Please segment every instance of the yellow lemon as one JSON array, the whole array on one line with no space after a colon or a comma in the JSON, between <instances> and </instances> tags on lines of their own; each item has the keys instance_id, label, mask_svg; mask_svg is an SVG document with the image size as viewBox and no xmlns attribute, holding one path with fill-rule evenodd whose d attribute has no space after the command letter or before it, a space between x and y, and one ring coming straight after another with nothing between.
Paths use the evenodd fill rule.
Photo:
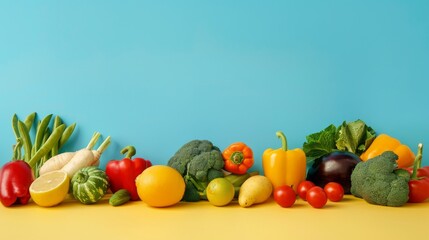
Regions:
<instances>
[{"instance_id":1,"label":"yellow lemon","mask_svg":"<svg viewBox=\"0 0 429 240\"><path fill-rule=\"evenodd\" d=\"M166 207L171 206L179 202L182 198L184 194L185 190L185 183L183 178L179 172L175 169L171 167L163 165L154 165L144 170L141 174L137 176L136 181L136 186L138 194L141 200L150 206L155 207Z\"/></svg>"},{"instance_id":2,"label":"yellow lemon","mask_svg":"<svg viewBox=\"0 0 429 240\"><path fill-rule=\"evenodd\" d=\"M32 182L29 189L32 200L39 206L48 207L54 206L62 202L66 197L68 193L69 188L70 180L66 172L58 170L47 173L39 177Z\"/></svg>"}]
</instances>

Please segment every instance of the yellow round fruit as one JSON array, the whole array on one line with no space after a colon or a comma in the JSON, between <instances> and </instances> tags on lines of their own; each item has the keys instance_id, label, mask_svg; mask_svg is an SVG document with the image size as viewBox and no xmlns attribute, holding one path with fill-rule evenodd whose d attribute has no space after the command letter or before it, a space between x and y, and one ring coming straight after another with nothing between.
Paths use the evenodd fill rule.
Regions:
<instances>
[{"instance_id":1,"label":"yellow round fruit","mask_svg":"<svg viewBox=\"0 0 429 240\"><path fill-rule=\"evenodd\" d=\"M185 190L185 183L183 178L179 172L175 169L171 167L163 165L154 165L144 170L141 174L137 176L136 180L136 184L137 192L141 200L150 206L155 207L166 207L174 205L178 203L182 198L184 194Z\"/></svg>"},{"instance_id":2,"label":"yellow round fruit","mask_svg":"<svg viewBox=\"0 0 429 240\"><path fill-rule=\"evenodd\" d=\"M66 172L58 170L47 173L41 176L34 180L30 186L29 190L32 200L38 205L44 207L49 207L54 206L62 202L66 197L68 193L69 188L70 180Z\"/></svg>"},{"instance_id":3,"label":"yellow round fruit","mask_svg":"<svg viewBox=\"0 0 429 240\"><path fill-rule=\"evenodd\" d=\"M235 191L234 187L232 183L226 179L222 178L216 178L216 179L211 180L206 189L206 193L208 201L215 206L224 206L228 204L232 201L234 197Z\"/></svg>"}]
</instances>

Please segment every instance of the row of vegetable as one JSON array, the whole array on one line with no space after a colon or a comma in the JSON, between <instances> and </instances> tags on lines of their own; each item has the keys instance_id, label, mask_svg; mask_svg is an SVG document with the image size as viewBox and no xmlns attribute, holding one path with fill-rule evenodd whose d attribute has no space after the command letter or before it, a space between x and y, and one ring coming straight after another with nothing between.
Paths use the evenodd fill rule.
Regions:
<instances>
[{"instance_id":1,"label":"row of vegetable","mask_svg":"<svg viewBox=\"0 0 429 240\"><path fill-rule=\"evenodd\" d=\"M70 138L77 124L66 126L59 116L47 115L36 122L37 113L31 113L22 122L15 114L12 118L12 126L16 141L13 147L12 160L3 165L0 171L0 199L3 205L7 207L20 204L25 205L31 200L43 207L56 206L70 196L84 204L93 204L99 202L110 191L112 195L108 202L113 206L118 206L130 201L142 201L152 207L165 207L172 206L180 202L191 202L206 200L216 206L226 206L236 199L240 206L247 207L264 202L271 197L282 207L292 207L297 198L301 198L315 208L322 208L329 200L333 202L341 201L345 194L351 194L372 204L397 207L402 206L408 202L415 203L423 202L429 199L429 166L421 167L423 145L419 144L416 156L409 147L400 143L400 141L385 134L378 134L361 120L350 122L344 122L339 126L331 125L319 132L308 135L302 148L288 149L286 136L280 131L276 133L281 142L281 147L277 149L268 148L263 152L262 159L263 174L251 170L255 161L252 148L242 142L236 142L222 150L208 140L192 140L180 147L165 165L154 165L147 159L135 157L136 149L132 146L126 146L121 151L125 158L119 160L108 160L105 170L100 168L100 157L110 143L110 136L106 138L96 150L93 149L102 135L96 131L86 147L74 152L60 152L62 148ZM32 139L31 128L35 133Z\"/></svg>"}]
</instances>

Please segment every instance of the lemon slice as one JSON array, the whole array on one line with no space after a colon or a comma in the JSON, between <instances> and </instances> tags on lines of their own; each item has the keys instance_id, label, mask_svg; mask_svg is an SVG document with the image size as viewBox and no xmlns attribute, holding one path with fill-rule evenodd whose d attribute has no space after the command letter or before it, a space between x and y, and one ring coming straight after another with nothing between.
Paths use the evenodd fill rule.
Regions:
<instances>
[{"instance_id":1,"label":"lemon slice","mask_svg":"<svg viewBox=\"0 0 429 240\"><path fill-rule=\"evenodd\" d=\"M32 200L39 206L48 207L54 206L62 202L66 197L68 193L69 188L70 180L66 172L58 170L47 173L39 177L31 184L29 189Z\"/></svg>"}]
</instances>

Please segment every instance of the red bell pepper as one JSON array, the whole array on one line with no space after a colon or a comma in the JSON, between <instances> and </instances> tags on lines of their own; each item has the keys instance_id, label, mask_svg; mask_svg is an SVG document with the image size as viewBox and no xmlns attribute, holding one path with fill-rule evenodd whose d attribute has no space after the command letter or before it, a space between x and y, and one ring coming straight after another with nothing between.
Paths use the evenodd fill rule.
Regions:
<instances>
[{"instance_id":1,"label":"red bell pepper","mask_svg":"<svg viewBox=\"0 0 429 240\"><path fill-rule=\"evenodd\" d=\"M30 198L29 188L34 179L33 171L28 163L22 160L15 160L5 164L0 170L0 200L4 206L8 207L16 203L19 203L23 205L27 204Z\"/></svg>"},{"instance_id":2,"label":"red bell pepper","mask_svg":"<svg viewBox=\"0 0 429 240\"><path fill-rule=\"evenodd\" d=\"M135 181L136 177L146 169L152 165L150 161L142 158L138 158L130 159L135 155L136 151L133 146L127 146L121 150L121 154L126 154L125 158L121 160L111 160L107 163L106 168L106 174L108 175L111 187L113 193L121 189L125 189L129 192L131 196L131 200L135 201L140 199L137 192Z\"/></svg>"},{"instance_id":3,"label":"red bell pepper","mask_svg":"<svg viewBox=\"0 0 429 240\"><path fill-rule=\"evenodd\" d=\"M411 175L409 183L409 198L408 202L413 203L418 203L426 201L429 197L429 166L421 167L423 145L419 143L418 148L418 152L415 159L413 168L407 168Z\"/></svg>"}]
</instances>

